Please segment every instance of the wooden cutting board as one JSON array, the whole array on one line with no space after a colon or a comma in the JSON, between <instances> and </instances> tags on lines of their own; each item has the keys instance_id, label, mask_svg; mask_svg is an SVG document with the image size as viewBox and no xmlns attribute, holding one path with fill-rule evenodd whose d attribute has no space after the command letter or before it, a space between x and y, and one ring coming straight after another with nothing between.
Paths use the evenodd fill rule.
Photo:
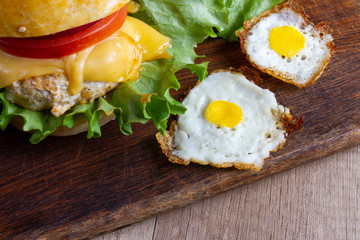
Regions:
<instances>
[{"instance_id":1,"label":"wooden cutting board","mask_svg":"<svg viewBox=\"0 0 360 240\"><path fill-rule=\"evenodd\" d=\"M161 151L155 139L156 130L151 123L134 126L134 135L128 136L121 135L115 121L102 128L104 136L99 139L87 140L85 134L63 138L50 137L35 146L28 143L29 135L19 132L12 128L0 133L1 157L0 171L0 238L9 239L72 239L89 238L188 204L297 166L360 143L360 3L356 0L338 1L334 0L318 1L303 0L298 2L304 6L313 22L327 21L334 29L333 35L337 46L335 55L321 78L313 85L300 89L275 79L265 74L261 74L263 81L260 85L275 92L278 100L282 105L293 106L294 116L304 116L304 130L291 134L284 147L267 160L262 171L258 172L236 170L232 168L220 169L192 164L187 167L169 163ZM200 45L197 50L199 54L206 54L206 58L201 60L210 61L209 71L220 68L231 67L250 66L239 48L239 43L231 43L218 39L211 39ZM184 91L195 84L196 78L187 71L182 71L177 74L183 87L172 95L179 100L182 96Z\"/></svg>"}]
</instances>

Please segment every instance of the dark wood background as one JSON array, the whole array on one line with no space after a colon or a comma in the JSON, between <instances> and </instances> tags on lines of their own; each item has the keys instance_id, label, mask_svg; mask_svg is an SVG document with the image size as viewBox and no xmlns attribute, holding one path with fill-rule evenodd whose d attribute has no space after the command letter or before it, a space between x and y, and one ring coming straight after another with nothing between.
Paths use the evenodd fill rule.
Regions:
<instances>
[{"instance_id":1,"label":"dark wood background","mask_svg":"<svg viewBox=\"0 0 360 240\"><path fill-rule=\"evenodd\" d=\"M282 149L275 153L266 162L261 172L239 171L232 168L220 169L192 164L187 167L169 163L161 151L154 136L156 131L151 122L144 125L134 125L134 136L125 136L118 132L115 120L102 128L103 138L87 140L85 134L63 138L50 137L37 145L32 145L28 142L29 134L19 132L12 128L0 133L1 157L0 172L0 237L6 239L74 239L89 238L188 204L297 166L360 143L360 5L357 0L338 1L334 0L320 1L303 0L298 2L304 6L311 20L315 22L326 21L334 28L333 34L337 48L334 57L320 79L314 84L303 89L284 83L265 74L260 74L264 81L259 85L274 92L282 105L293 106L294 116L304 116L304 130L292 134ZM209 39L199 46L197 50L199 54L206 54L206 58L201 60L210 61L209 71L220 68L250 66L241 51L238 43L231 43L218 39ZM184 92L196 82L196 78L187 71L182 71L177 74L183 88L173 94L177 99L181 98Z\"/></svg>"}]
</instances>

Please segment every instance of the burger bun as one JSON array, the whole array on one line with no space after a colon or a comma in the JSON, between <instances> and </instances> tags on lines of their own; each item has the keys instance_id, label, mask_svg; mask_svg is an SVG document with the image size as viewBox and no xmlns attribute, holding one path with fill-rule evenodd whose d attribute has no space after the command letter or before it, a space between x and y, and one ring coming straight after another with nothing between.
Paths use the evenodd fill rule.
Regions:
<instances>
[{"instance_id":1,"label":"burger bun","mask_svg":"<svg viewBox=\"0 0 360 240\"><path fill-rule=\"evenodd\" d=\"M50 136L70 136L85 132L88 130L88 121L86 117L84 116L78 116L80 117L76 118L74 127L70 128L63 126L59 127L56 131L50 134ZM99 120L100 126L102 126L116 118L114 114L107 115L105 114L106 113L100 112L99 116ZM20 117L14 117L11 122L11 126L12 125L16 128L21 131L23 131L24 120Z\"/></svg>"},{"instance_id":2,"label":"burger bun","mask_svg":"<svg viewBox=\"0 0 360 240\"><path fill-rule=\"evenodd\" d=\"M101 19L115 12L127 4L129 0L58 0L45 1L41 0L0 0L0 37L16 37L20 38L27 37L35 37L47 35L70 29L76 27Z\"/></svg>"}]
</instances>

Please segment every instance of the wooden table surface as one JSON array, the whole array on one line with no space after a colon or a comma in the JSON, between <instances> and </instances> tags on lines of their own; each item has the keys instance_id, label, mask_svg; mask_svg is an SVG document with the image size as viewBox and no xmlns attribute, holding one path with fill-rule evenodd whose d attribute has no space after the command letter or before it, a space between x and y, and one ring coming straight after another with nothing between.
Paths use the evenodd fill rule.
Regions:
<instances>
[{"instance_id":1,"label":"wooden table surface","mask_svg":"<svg viewBox=\"0 0 360 240\"><path fill-rule=\"evenodd\" d=\"M323 1L301 0L301 4L308 10L312 21L317 23L324 21L334 28L333 34L337 47L336 53L321 78L311 86L301 89L263 74L260 86L274 92L280 104L293 107L295 117L304 116L304 130L291 134L284 147L272 155L260 172L238 171L234 169L215 169L194 164L188 167L171 165L162 153L155 139L156 130L151 122L146 125L133 126L134 134L126 137L116 130L119 124L114 121L103 127L101 139L86 140L86 134L81 134L67 138L49 138L35 146L27 142L28 135L12 128L0 132L0 156L0 239L87 239L132 223L140 222L109 235L101 236L95 240L137 239L196 239L348 239L360 239L360 51L360 0L329 0ZM207 56L202 60L209 61L209 72L221 68L247 66L251 65L242 53L238 42L230 43L220 39L209 39L197 48L198 54ZM197 78L186 71L180 71L178 75L182 88L173 95L180 100L186 90L195 85ZM316 159L353 146L357 147L321 160ZM214 197L199 202L195 202L210 196ZM191 203L187 207L177 210L173 210Z\"/></svg>"},{"instance_id":2,"label":"wooden table surface","mask_svg":"<svg viewBox=\"0 0 360 240\"><path fill-rule=\"evenodd\" d=\"M196 240L228 239L360 239L360 145L350 149L261 180L249 185L244 186L171 212L164 214L98 237L94 240L146 240L150 239L157 240L198 239Z\"/></svg>"}]
</instances>

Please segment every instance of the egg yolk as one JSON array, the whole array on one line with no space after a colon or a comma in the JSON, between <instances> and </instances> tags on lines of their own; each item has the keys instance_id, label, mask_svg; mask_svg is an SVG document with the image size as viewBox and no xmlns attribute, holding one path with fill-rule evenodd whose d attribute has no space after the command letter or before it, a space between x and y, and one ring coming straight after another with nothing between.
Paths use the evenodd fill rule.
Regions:
<instances>
[{"instance_id":1,"label":"egg yolk","mask_svg":"<svg viewBox=\"0 0 360 240\"><path fill-rule=\"evenodd\" d=\"M207 108L205 114L207 120L212 123L222 126L230 128L234 127L240 123L243 119L243 114L241 108L237 105L233 103L221 100L217 100L210 103Z\"/></svg>"},{"instance_id":2,"label":"egg yolk","mask_svg":"<svg viewBox=\"0 0 360 240\"><path fill-rule=\"evenodd\" d=\"M296 28L292 26L283 26L279 27L276 27L272 28L270 32L269 37L270 48L280 55L282 56L289 57L295 56L299 51L305 47L305 38L301 32Z\"/></svg>"}]
</instances>

